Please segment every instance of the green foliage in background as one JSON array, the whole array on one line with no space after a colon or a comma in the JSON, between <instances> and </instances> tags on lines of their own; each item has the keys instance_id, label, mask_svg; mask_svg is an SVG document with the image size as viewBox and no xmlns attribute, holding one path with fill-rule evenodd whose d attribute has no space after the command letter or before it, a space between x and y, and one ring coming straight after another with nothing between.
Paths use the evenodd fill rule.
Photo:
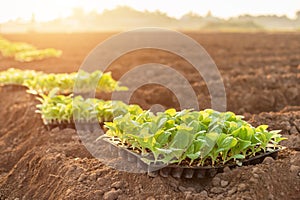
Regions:
<instances>
[{"instance_id":1,"label":"green foliage in background","mask_svg":"<svg viewBox=\"0 0 300 200\"><path fill-rule=\"evenodd\" d=\"M0 72L0 85L15 84L22 85L28 87L31 93L39 94L43 94L48 93L55 88L58 88L58 93L64 94L68 94L73 93L74 87L76 83L76 93L82 93L91 91L95 88L97 92L107 92L120 91L127 90L127 88L119 85L119 82L113 79L110 72L104 73L98 70L91 73L86 72L81 70L77 73L69 73L52 74L54 73L47 74L42 72L38 72L33 70L21 70L12 68L5 71Z\"/></svg>"},{"instance_id":2,"label":"green foliage in background","mask_svg":"<svg viewBox=\"0 0 300 200\"><path fill-rule=\"evenodd\" d=\"M5 57L13 57L16 61L25 62L30 62L36 60L42 60L46 58L56 57L57 58L61 56L63 51L52 48L40 49L38 49L30 44L22 42L12 42L8 40L3 38L0 35L0 53Z\"/></svg>"},{"instance_id":3,"label":"green foliage in background","mask_svg":"<svg viewBox=\"0 0 300 200\"><path fill-rule=\"evenodd\" d=\"M67 96L63 95L56 95L57 89L53 89L48 95L43 94L37 99L42 103L37 105L38 110L36 112L41 114L44 124L48 125L58 123L62 123L85 122L93 122L97 121L100 123L110 121L115 117L124 115L128 113L136 115L142 112L142 109L137 105L128 105L120 101L106 101L94 98L89 98L85 99L81 96L72 97L74 96L72 94Z\"/></svg>"}]
</instances>

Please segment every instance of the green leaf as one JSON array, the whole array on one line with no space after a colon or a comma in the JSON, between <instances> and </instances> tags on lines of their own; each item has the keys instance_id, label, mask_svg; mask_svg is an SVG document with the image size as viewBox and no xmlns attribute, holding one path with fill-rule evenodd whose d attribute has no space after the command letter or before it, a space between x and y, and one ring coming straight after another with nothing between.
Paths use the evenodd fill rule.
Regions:
<instances>
[{"instance_id":1,"label":"green leaf","mask_svg":"<svg viewBox=\"0 0 300 200\"><path fill-rule=\"evenodd\" d=\"M233 160L240 159L245 159L245 156L241 154L237 154L232 156L231 155L230 159L235 159Z\"/></svg>"},{"instance_id":2,"label":"green leaf","mask_svg":"<svg viewBox=\"0 0 300 200\"><path fill-rule=\"evenodd\" d=\"M169 116L174 116L176 114L176 110L172 108L167 110L166 109L165 113L171 115Z\"/></svg>"}]
</instances>

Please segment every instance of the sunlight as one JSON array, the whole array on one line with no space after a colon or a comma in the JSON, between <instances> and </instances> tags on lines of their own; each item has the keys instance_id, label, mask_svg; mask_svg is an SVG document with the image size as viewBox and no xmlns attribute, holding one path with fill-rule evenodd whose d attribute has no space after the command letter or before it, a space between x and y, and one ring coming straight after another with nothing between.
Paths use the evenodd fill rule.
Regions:
<instances>
[{"instance_id":1,"label":"sunlight","mask_svg":"<svg viewBox=\"0 0 300 200\"><path fill-rule=\"evenodd\" d=\"M179 18L183 15L191 11L200 15L205 15L210 11L217 17L227 18L232 16L236 16L245 13L254 15L269 14L286 15L292 18L295 16L295 11L300 8L300 0L289 1L279 0L274 3L270 0L251 0L237 1L233 0L223 1L214 0L210 1L205 1L201 0L196 3L192 0L182 1L165 0L163 4L161 1L117 0L107 1L101 0L97 1L89 0L85 1L75 0L57 1L59 0L28 0L24 1L18 0L13 0L7 1L1 0L0 14L0 22L6 22L4 21L19 19L23 21L27 21L31 19L33 14L34 14L37 21L48 21L56 18L69 16L72 12L73 8L80 7L88 12L94 10L101 13L106 9L113 9L117 6L124 5L129 6L137 10L142 11L146 10L151 11L159 10L168 14L169 16Z\"/></svg>"}]
</instances>

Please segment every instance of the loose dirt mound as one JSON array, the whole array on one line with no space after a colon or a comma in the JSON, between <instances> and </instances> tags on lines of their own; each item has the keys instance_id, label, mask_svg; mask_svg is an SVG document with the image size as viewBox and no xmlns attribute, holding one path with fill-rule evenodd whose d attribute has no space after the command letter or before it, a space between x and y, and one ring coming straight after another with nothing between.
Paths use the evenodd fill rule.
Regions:
<instances>
[{"instance_id":1,"label":"loose dirt mound","mask_svg":"<svg viewBox=\"0 0 300 200\"><path fill-rule=\"evenodd\" d=\"M2 87L0 93L2 99L0 105L3 110L0 115L1 122L0 127L0 147L1 155L0 164L1 168L0 189L0 199L97 199L154 199L178 199L182 198L189 199L290 199L298 199L300 190L300 152L289 149L280 152L278 161L268 158L262 164L238 168L232 170L226 169L224 173L217 175L214 179L192 180L179 180L172 178L151 178L144 174L133 174L117 171L109 168L99 161L91 157L79 140L75 130L69 129L47 131L43 125L39 115L34 112L36 103L35 97L25 93L25 89L21 87ZM300 109L295 106L293 113L289 114L285 111L274 113L263 113L259 115L248 116L253 120L263 121L272 118L271 128L280 128L276 124L293 123L299 119ZM298 140L297 147L294 143L286 142L287 147L299 148L299 132L295 135ZM290 137L290 132L284 131L285 136Z\"/></svg>"},{"instance_id":2,"label":"loose dirt mound","mask_svg":"<svg viewBox=\"0 0 300 200\"><path fill-rule=\"evenodd\" d=\"M54 130L48 131L43 125L39 115L35 113L36 98L26 93L24 87L0 87L0 105L2 109L0 116L0 199L127 199L234 199L300 199L300 109L299 105L300 99L300 34L286 33L270 34L266 33L244 34L211 33L207 34L193 33L189 35L200 43L205 48L215 61L223 78L227 95L227 109L240 114L245 114L247 120L254 125L269 124L271 129L282 129L284 136L290 139L283 142L288 148L279 153L279 160L266 159L262 164L237 168L232 170L226 169L224 173L217 175L214 179L192 180L179 180L172 178L151 178L144 174L132 174L111 169L92 157L82 144L74 129ZM0 69L14 68L41 70L47 72L68 72L77 71L83 59L97 44L112 34L98 34L35 34L5 35L9 40L29 42L40 48L52 47L63 50L63 56L59 59L51 59L29 63L19 63L11 59L0 57ZM203 80L186 61L166 52L150 50L142 50L124 55L113 63L109 68L113 73L114 78L118 79L125 73L136 66L147 63L159 63L169 65L186 77L197 94L201 110L210 106L210 97L206 85ZM180 107L172 91L157 85L153 87L147 85L136 90L130 102L139 104L145 108L150 108L152 104L160 104L166 107ZM101 96L108 100L111 95Z\"/></svg>"},{"instance_id":3,"label":"loose dirt mound","mask_svg":"<svg viewBox=\"0 0 300 200\"><path fill-rule=\"evenodd\" d=\"M286 106L299 106L300 98L300 51L300 34L294 33L198 33L188 33L188 35L197 41L205 48L217 65L225 84L227 99L227 109L242 115L244 112L255 113L274 111L279 111ZM0 69L3 70L12 67L24 69L30 69L41 70L47 72L70 72L77 71L83 60L94 47L111 36L111 34L97 33L87 33L83 34L15 34L5 35L3 36L13 41L22 41L31 43L39 48L52 47L63 50L63 56L59 59L49 59L27 63L20 63L8 58L2 58L0 55ZM198 100L201 110L210 107L210 98L206 84L199 75L188 62L181 58L168 52L156 50L140 50L123 55L109 66L108 70L112 71L113 77L119 79L124 74L135 67L142 64L149 63L158 63L170 66L185 76L192 86L198 96ZM131 100L131 103L137 103L147 110L150 106L158 103L167 108L172 107L179 107L177 100L172 92L160 86L156 85L151 87L146 85L137 90ZM169 77L161 76L161 80Z\"/></svg>"}]
</instances>

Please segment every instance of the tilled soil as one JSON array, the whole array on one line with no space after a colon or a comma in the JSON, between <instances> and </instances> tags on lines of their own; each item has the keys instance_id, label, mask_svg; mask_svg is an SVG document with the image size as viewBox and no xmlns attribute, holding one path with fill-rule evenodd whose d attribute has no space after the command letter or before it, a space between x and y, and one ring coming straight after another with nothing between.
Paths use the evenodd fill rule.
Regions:
<instances>
[{"instance_id":1,"label":"tilled soil","mask_svg":"<svg viewBox=\"0 0 300 200\"><path fill-rule=\"evenodd\" d=\"M271 129L281 129L283 135L289 139L281 143L288 148L281 151L277 160L266 158L263 163L253 166L246 166L233 169L225 168L224 173L217 174L215 178L199 179L181 179L157 177L153 178L143 174L133 174L112 169L91 156L80 141L79 137L74 129L56 129L48 130L44 127L39 115L35 113L35 107L37 103L34 96L26 93L26 88L6 86L0 89L0 105L2 109L0 117L0 199L161 199L300 199L300 86L300 34L275 34L260 33L252 34L237 34L218 33L203 34L194 33L189 34L204 46L216 62L222 75L226 89L227 99L227 109L243 115L252 125L268 124ZM48 72L69 72L77 70L86 54L99 42L108 37L109 34L35 34L33 35L5 35L9 39L29 42L41 48L46 47L54 47L65 51L61 59L51 59L29 63L19 63L7 58L0 58L0 70L11 67L41 70ZM129 70L138 65L150 62L157 62L169 65L176 69L187 78L198 95L198 99L201 109L210 107L210 98L205 84L201 77L197 76L187 62L166 52L150 50L142 50L124 56L113 63L110 68L115 78L119 78ZM149 108L154 104L160 104L166 107L178 107L178 103L173 93L158 85L140 87L134 94L130 102L138 103L145 108Z\"/></svg>"}]
</instances>

